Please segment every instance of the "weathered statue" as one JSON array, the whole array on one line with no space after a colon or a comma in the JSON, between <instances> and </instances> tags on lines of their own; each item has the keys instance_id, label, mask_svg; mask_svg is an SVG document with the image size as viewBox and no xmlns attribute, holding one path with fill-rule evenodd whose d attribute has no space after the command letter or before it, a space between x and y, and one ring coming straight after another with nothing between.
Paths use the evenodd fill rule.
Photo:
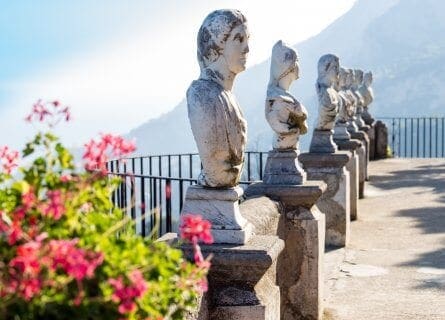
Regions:
<instances>
[{"instance_id":1,"label":"weathered statue","mask_svg":"<svg viewBox=\"0 0 445 320\"><path fill-rule=\"evenodd\" d=\"M339 101L338 95L335 89L338 84L339 76L339 58L332 54L326 54L319 59L318 66L318 77L316 85L316 90L319 103L319 113L316 127L315 130L329 130L333 129L335 119L338 113Z\"/></svg>"},{"instance_id":2,"label":"weathered statue","mask_svg":"<svg viewBox=\"0 0 445 320\"><path fill-rule=\"evenodd\" d=\"M317 122L313 134L310 147L310 153L332 153L337 151L337 147L333 140L333 130L335 122L341 103L341 99L336 90L338 88L339 76L339 58L332 54L326 54L319 59L318 64L318 77L316 85L316 89L319 105L319 112Z\"/></svg>"},{"instance_id":3,"label":"weathered statue","mask_svg":"<svg viewBox=\"0 0 445 320\"><path fill-rule=\"evenodd\" d=\"M268 86L265 107L265 113L268 123L275 132L274 137L273 148L279 150L297 149L297 146L300 134L307 134L307 112L304 106L294 98L288 90L292 82L299 78L299 70L298 57L296 51L284 43L280 40L274 46L272 50L271 66L270 71L270 80Z\"/></svg>"},{"instance_id":4,"label":"weathered statue","mask_svg":"<svg viewBox=\"0 0 445 320\"><path fill-rule=\"evenodd\" d=\"M192 82L187 92L188 114L192 130L199 152L203 168L198 180L199 185L209 187L232 187L238 185L243 165L247 126L240 107L232 91L235 76L246 68L246 56L249 51L248 42L249 35L244 15L237 10L218 10L209 14L205 19L199 31L197 39L198 43L197 55L201 71L199 79Z\"/></svg>"},{"instance_id":5,"label":"weathered statue","mask_svg":"<svg viewBox=\"0 0 445 320\"><path fill-rule=\"evenodd\" d=\"M363 80L363 71L359 69L355 69L354 74L353 81L351 89L353 90L354 94L357 98L356 117L355 122L359 128L361 128L366 125L362 118L363 109L364 103L364 99L360 92L360 88L362 84Z\"/></svg>"},{"instance_id":6,"label":"weathered statue","mask_svg":"<svg viewBox=\"0 0 445 320\"><path fill-rule=\"evenodd\" d=\"M362 117L365 122L367 125L371 125L374 121L373 117L371 115L368 110L369 105L373 102L374 98L373 88L372 90L371 86L373 79L372 72L368 72L366 73L365 73L363 78L363 82L359 89L360 92L363 97L364 102L363 107Z\"/></svg>"},{"instance_id":7,"label":"weathered statue","mask_svg":"<svg viewBox=\"0 0 445 320\"><path fill-rule=\"evenodd\" d=\"M349 119L354 116L355 110L355 99L351 91L347 89L348 79L350 69L346 69L342 67L339 72L339 80L338 85L336 88L338 93L339 99L339 112L335 123L334 132L334 139L341 140L350 140L350 135L347 130Z\"/></svg>"}]
</instances>

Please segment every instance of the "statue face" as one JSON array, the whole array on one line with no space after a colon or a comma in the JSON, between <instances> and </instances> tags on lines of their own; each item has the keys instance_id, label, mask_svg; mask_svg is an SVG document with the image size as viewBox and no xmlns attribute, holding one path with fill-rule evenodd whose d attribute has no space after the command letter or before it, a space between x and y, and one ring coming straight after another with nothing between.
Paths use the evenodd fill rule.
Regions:
<instances>
[{"instance_id":1,"label":"statue face","mask_svg":"<svg viewBox=\"0 0 445 320\"><path fill-rule=\"evenodd\" d=\"M364 74L363 82L366 86L370 86L372 83L373 78L372 77L372 73L370 72Z\"/></svg>"},{"instance_id":2,"label":"statue face","mask_svg":"<svg viewBox=\"0 0 445 320\"><path fill-rule=\"evenodd\" d=\"M246 24L243 24L236 27L232 30L225 44L224 49L222 55L227 63L229 70L236 74L246 69L247 54L249 51L248 41L249 37L248 29Z\"/></svg>"},{"instance_id":3,"label":"statue face","mask_svg":"<svg viewBox=\"0 0 445 320\"><path fill-rule=\"evenodd\" d=\"M334 61L330 64L329 68L326 73L327 79L329 79L331 84L338 85L339 81L339 70L340 66L339 66L338 62Z\"/></svg>"},{"instance_id":4,"label":"statue face","mask_svg":"<svg viewBox=\"0 0 445 320\"><path fill-rule=\"evenodd\" d=\"M295 64L295 65L292 71L290 72L293 74L293 78L294 80L299 79L299 71L300 73L299 67L298 60Z\"/></svg>"}]
</instances>

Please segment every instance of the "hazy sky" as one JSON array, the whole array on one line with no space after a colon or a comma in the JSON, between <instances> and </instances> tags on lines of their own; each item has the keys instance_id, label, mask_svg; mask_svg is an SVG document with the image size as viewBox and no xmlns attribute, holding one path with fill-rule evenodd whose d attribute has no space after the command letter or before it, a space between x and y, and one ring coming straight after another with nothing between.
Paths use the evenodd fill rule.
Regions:
<instances>
[{"instance_id":1,"label":"hazy sky","mask_svg":"<svg viewBox=\"0 0 445 320\"><path fill-rule=\"evenodd\" d=\"M168 0L160 1L138 0L125 1L119 0L24 0L18 1L0 0L0 145L9 144L15 147L22 147L25 137L31 137L35 131L32 127L22 121L34 101L40 98L47 100L58 99L72 107L73 122L58 129L66 144L80 146L91 137L100 132L124 133L146 121L170 110L181 101L190 82L198 76L198 65L196 59L196 35L200 25L207 14L213 10L224 8L237 8L247 16L251 36L248 66L261 62L269 57L272 46L279 38L293 45L318 33L350 8L356 0L291 0L259 1L235 0ZM153 133L153 138L162 133Z\"/></svg>"}]
</instances>

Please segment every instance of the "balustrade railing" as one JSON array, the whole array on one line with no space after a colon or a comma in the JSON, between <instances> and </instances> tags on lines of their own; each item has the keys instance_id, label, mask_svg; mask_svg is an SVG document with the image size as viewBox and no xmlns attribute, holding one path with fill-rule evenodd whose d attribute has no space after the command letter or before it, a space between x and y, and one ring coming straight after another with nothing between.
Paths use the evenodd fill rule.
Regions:
<instances>
[{"instance_id":1,"label":"balustrade railing","mask_svg":"<svg viewBox=\"0 0 445 320\"><path fill-rule=\"evenodd\" d=\"M174 232L178 231L179 217L187 187L195 183L202 167L198 153L159 155L128 158L110 161L108 165L109 174L121 177L122 181L112 197L113 202L122 209L130 216L137 221L135 230L144 237L155 230L155 237L160 236L168 232ZM377 118L385 123L388 129L388 142L394 157L445 157L445 117L416 117L406 118L400 117L398 118ZM244 166L240 184L244 186L263 178L263 172L268 152L246 152Z\"/></svg>"},{"instance_id":2,"label":"balustrade railing","mask_svg":"<svg viewBox=\"0 0 445 320\"><path fill-rule=\"evenodd\" d=\"M445 157L445 117L383 117L378 119L385 123L388 129L388 143L394 157L411 158L430 158Z\"/></svg>"},{"instance_id":3,"label":"balustrade railing","mask_svg":"<svg viewBox=\"0 0 445 320\"><path fill-rule=\"evenodd\" d=\"M108 170L110 175L121 177L122 182L112 196L112 201L118 206L123 209L126 214L136 220L136 231L143 236L150 234L154 229L157 237L169 232L174 232L178 231L179 217L187 187L195 183L201 169L201 162L197 153L184 154L160 155L126 158L108 162ZM240 184L244 186L258 180L262 180L267 152L246 152L244 166Z\"/></svg>"}]
</instances>

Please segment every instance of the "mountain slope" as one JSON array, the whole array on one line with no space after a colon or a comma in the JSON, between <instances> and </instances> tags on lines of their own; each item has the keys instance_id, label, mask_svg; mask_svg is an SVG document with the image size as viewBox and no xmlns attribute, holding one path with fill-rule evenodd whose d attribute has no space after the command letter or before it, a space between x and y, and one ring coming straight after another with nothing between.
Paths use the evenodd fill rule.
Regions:
<instances>
[{"instance_id":1,"label":"mountain slope","mask_svg":"<svg viewBox=\"0 0 445 320\"><path fill-rule=\"evenodd\" d=\"M326 53L334 53L339 56L342 65L350 67L374 71L374 90L376 98L372 106L372 114L376 116L431 115L443 114L443 107L445 100L445 67L442 62L445 57L445 20L440 16L445 10L445 1L437 0L359 0L350 11L338 19L319 34L295 46L300 55L301 77L291 89L296 98L305 105L309 113L309 125L314 124L317 114L317 102L315 98L316 65L320 56ZM196 149L188 122L185 100L182 101L174 110L131 131L128 136L137 137L140 154L171 153L191 152ZM244 111L248 124L249 150L269 150L271 145L271 131L264 118L264 102L269 73L269 60L248 69L237 77L234 90ZM311 133L302 138L302 149L307 148Z\"/></svg>"}]
</instances>

